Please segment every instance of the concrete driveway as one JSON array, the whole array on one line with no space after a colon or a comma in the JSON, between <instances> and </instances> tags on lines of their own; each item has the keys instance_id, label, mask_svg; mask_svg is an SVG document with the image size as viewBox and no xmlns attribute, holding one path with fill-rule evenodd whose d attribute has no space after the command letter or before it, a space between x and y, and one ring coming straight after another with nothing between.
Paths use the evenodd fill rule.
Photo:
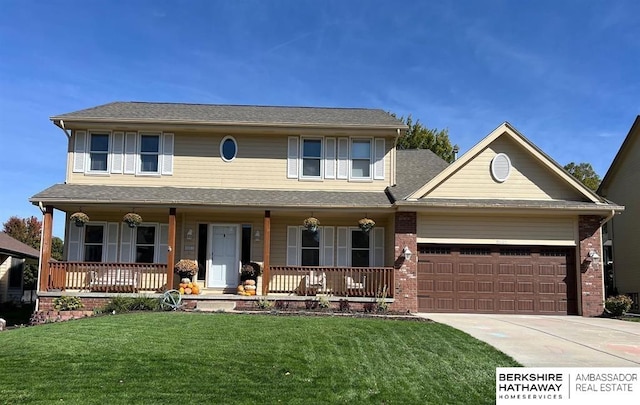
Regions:
<instances>
[{"instance_id":1,"label":"concrete driveway","mask_svg":"<svg viewBox=\"0 0 640 405\"><path fill-rule=\"evenodd\" d=\"M453 327L489 344L510 356L523 365L531 367L640 367L640 322L629 322L612 319L596 318L588 318L573 316L498 315L476 314L447 314L423 313L418 315Z\"/></svg>"}]
</instances>

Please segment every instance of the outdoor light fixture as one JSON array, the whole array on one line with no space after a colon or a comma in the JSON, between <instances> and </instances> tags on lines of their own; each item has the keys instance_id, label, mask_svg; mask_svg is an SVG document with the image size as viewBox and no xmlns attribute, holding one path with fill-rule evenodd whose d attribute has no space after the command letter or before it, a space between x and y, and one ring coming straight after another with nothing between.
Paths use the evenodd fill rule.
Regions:
<instances>
[{"instance_id":1,"label":"outdoor light fixture","mask_svg":"<svg viewBox=\"0 0 640 405\"><path fill-rule=\"evenodd\" d=\"M408 247L406 246L405 246L402 251L403 254L405 259L408 260L410 260L412 255L412 253Z\"/></svg>"},{"instance_id":2,"label":"outdoor light fixture","mask_svg":"<svg viewBox=\"0 0 640 405\"><path fill-rule=\"evenodd\" d=\"M592 262L594 263L598 263L600 259L600 257L594 249L591 249L588 254L586 261Z\"/></svg>"},{"instance_id":3,"label":"outdoor light fixture","mask_svg":"<svg viewBox=\"0 0 640 405\"><path fill-rule=\"evenodd\" d=\"M254 236L254 238L256 242L260 241L260 234L259 230L256 230Z\"/></svg>"},{"instance_id":4,"label":"outdoor light fixture","mask_svg":"<svg viewBox=\"0 0 640 405\"><path fill-rule=\"evenodd\" d=\"M192 240L193 238L193 229L189 228L186 233L186 239L188 240Z\"/></svg>"}]
</instances>

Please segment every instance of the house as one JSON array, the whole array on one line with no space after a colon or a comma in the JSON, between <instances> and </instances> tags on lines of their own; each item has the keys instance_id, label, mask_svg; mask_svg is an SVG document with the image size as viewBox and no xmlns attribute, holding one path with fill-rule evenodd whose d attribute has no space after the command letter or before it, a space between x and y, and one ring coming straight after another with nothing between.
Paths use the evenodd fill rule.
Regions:
<instances>
[{"instance_id":1,"label":"house","mask_svg":"<svg viewBox=\"0 0 640 405\"><path fill-rule=\"evenodd\" d=\"M0 303L10 301L20 301L23 296L23 276L25 263L27 259L37 260L39 257L39 251L15 239L4 232L0 232Z\"/></svg>"},{"instance_id":2,"label":"house","mask_svg":"<svg viewBox=\"0 0 640 405\"><path fill-rule=\"evenodd\" d=\"M640 167L640 114L636 118L598 189L598 194L608 199L618 201L627 207L623 215L616 217L604 227L605 262L612 264L612 287L620 293L629 295L634 301L635 310L639 308L640 280L640 271L638 267L638 255L637 230L640 225L640 193L637 174Z\"/></svg>"},{"instance_id":3,"label":"house","mask_svg":"<svg viewBox=\"0 0 640 405\"><path fill-rule=\"evenodd\" d=\"M172 267L180 259L196 260L200 271L193 277L201 288L200 295L184 296L197 306L208 301L229 301L241 309L252 306L257 297L235 295L241 263L260 263L264 268L257 293L289 303L303 303L315 294L325 294L334 302L347 299L352 305L367 305L385 299L395 311L425 311L600 315L603 305L600 228L621 206L608 202L585 188L509 124L504 123L450 166L429 151L400 151L394 146L407 127L390 114L376 109L252 106L116 102L50 118L67 136L68 152L65 184L55 184L29 199L44 210L42 266L39 282L39 306L47 310L54 298L63 294L80 296L88 307L101 305L115 294L138 292L152 293L178 286ZM65 212L65 261L50 262L50 242L54 208ZM122 222L125 213L137 213L143 221L133 228ZM78 211L87 215L90 221L77 227L70 216ZM376 222L368 233L359 228L359 222ZM320 221L312 228L311 217Z\"/></svg>"}]
</instances>

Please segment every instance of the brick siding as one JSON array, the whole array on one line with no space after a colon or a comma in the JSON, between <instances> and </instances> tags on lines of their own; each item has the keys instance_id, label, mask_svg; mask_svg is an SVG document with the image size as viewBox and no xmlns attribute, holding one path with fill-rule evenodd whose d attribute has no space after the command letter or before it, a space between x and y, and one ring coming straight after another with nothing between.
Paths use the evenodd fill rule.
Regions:
<instances>
[{"instance_id":1,"label":"brick siding","mask_svg":"<svg viewBox=\"0 0 640 405\"><path fill-rule=\"evenodd\" d=\"M604 309L603 274L603 265L601 260L597 263L586 260L592 248L602 258L601 244L600 223L600 216L579 216L579 239L580 241L578 262L580 263L580 295L582 306L582 316L598 316L602 314Z\"/></svg>"}]
</instances>

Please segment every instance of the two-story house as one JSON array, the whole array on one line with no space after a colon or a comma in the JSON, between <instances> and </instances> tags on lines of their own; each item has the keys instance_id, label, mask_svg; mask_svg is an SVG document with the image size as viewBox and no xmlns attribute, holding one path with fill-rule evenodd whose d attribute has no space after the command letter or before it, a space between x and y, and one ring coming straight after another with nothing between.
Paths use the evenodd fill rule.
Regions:
<instances>
[{"instance_id":1,"label":"two-story house","mask_svg":"<svg viewBox=\"0 0 640 405\"><path fill-rule=\"evenodd\" d=\"M118 293L159 292L177 286L172 267L180 259L196 260L200 269L194 277L203 291L187 298L197 301L224 300L246 307L257 298L235 295L241 263L259 262L264 266L259 293L278 300L307 300L309 294L325 294L332 300L346 299L358 304L385 298L396 311L485 312L600 315L603 307L600 225L623 208L603 200L583 186L506 122L450 166L430 151L400 151L394 147L407 126L387 112L371 109L279 107L117 102L50 118L68 137L67 179L33 196L30 201L42 208L44 230L39 293L40 305L45 309L57 295L77 295L96 306ZM50 262L50 242L54 208L65 212L65 262ZM132 227L122 221L125 213L139 214L143 222ZM90 219L77 227L70 216L80 211ZM373 220L374 228L362 230L360 220ZM303 226L310 217L320 221L317 227Z\"/></svg>"}]
</instances>

